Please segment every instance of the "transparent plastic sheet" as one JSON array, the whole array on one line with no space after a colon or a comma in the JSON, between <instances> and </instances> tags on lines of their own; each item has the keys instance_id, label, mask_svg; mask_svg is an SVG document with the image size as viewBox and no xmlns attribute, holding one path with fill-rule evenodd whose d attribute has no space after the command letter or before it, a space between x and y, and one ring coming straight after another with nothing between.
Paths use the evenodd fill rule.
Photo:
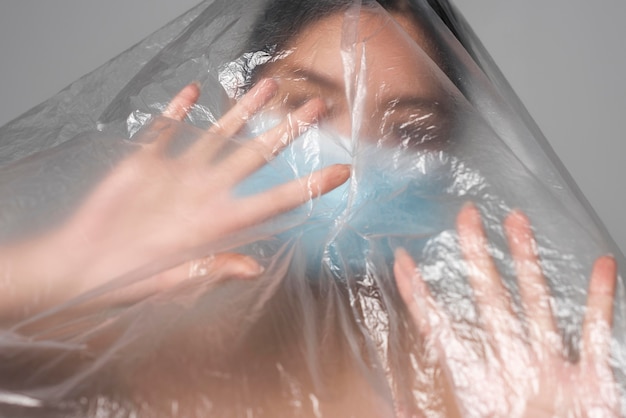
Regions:
<instances>
[{"instance_id":1,"label":"transparent plastic sheet","mask_svg":"<svg viewBox=\"0 0 626 418\"><path fill-rule=\"evenodd\" d=\"M612 254L623 267L621 255L461 17L446 2L271 1L207 1L119 57L0 130L0 210L2 294L0 345L0 416L26 416L406 417L411 416L624 416L624 289L620 276L612 298L611 262L601 256ZM601 320L613 316L612 327Z\"/></svg>"}]
</instances>

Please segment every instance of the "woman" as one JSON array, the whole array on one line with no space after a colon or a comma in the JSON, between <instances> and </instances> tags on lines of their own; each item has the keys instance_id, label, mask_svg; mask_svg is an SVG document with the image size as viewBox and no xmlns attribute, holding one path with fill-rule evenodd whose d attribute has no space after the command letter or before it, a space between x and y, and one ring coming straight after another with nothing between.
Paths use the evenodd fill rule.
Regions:
<instances>
[{"instance_id":1,"label":"woman","mask_svg":"<svg viewBox=\"0 0 626 418\"><path fill-rule=\"evenodd\" d=\"M337 239L325 244L321 260L312 256L311 250L283 235L240 235L236 233L341 185L349 177L346 165L335 165L306 177L306 183L293 181L253 196L233 197L235 187L315 123L335 137L348 137L354 161L352 185L367 185L381 169L367 164L370 147L394 161L397 172L413 175L399 155L410 155L411 168L427 166L435 159L445 160L444 168L458 160L446 156L455 152L450 116L466 112L465 98L446 76L445 59L406 2L386 3L389 15L367 1L360 10L348 2L328 2L303 8L293 2L276 2L266 10L287 31L270 30L274 40L264 40L262 23L253 34L257 51L271 53L250 75L254 85L238 104L204 134L191 129L194 145L168 159L172 140L190 129L161 117L141 133L138 150L120 164L88 198L66 224L43 237L5 250L3 256L12 276L22 279L4 304L7 317L25 317L103 285L110 287L69 303L69 308L79 309L82 301L111 304L142 299L158 290L173 289L115 317L113 322L80 337L96 359L112 359L103 379L85 386L74 396L112 393L102 411L139 411L146 415L273 416L375 416L461 413L470 416L536 416L539 411L545 414L618 414L614 379L607 361L616 266L609 258L600 259L593 270L583 331L584 350L579 364L566 358L549 305L550 298L541 270L528 220L516 211L504 223L517 273L527 324L518 320L491 256L476 206L464 205L457 218L459 242L480 317L463 332L437 304L411 259L393 239L379 240L371 224L349 217L338 230L352 229L368 240L366 250L377 249L379 263L360 265L360 259L377 260L345 249L354 241ZM39 385L59 373L68 393L75 392L76 376L89 375L92 363L70 365L54 357ZM239 147L228 140L258 113L283 122ZM164 111L165 118L181 121L199 98L199 87L192 84L181 91ZM398 306L385 249L396 249L394 270L400 293L417 328L413 332ZM234 283L206 292L205 285L231 277L259 279L248 284ZM354 199L348 207L368 214L368 204ZM73 333L63 326L37 335ZM43 265L48 289L39 289ZM335 250L347 260L343 265L331 256ZM220 252L237 248L254 256ZM314 242L314 236L305 229L300 238ZM143 326L157 320L163 329ZM307 215L321 218L315 206ZM63 252L72 252L73 257L58 259ZM321 270L311 270L309 266L321 262ZM121 278L121 282L105 285L111 278ZM416 211L415 201L409 200L409 210ZM131 338L140 328L142 339ZM214 253L206 259L185 260ZM234 234L233 242L222 241Z\"/></svg>"}]
</instances>

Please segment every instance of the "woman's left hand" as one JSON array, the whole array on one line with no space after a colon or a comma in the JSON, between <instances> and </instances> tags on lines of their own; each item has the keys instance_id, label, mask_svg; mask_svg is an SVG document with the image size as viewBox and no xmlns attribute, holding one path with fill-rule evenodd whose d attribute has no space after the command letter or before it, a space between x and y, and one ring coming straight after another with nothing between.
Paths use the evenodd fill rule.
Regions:
<instances>
[{"instance_id":1,"label":"woman's left hand","mask_svg":"<svg viewBox=\"0 0 626 418\"><path fill-rule=\"evenodd\" d=\"M513 309L511 298L488 251L488 244L478 209L470 203L460 211L457 220L458 235L482 329L471 333L479 341L470 341L455 332L449 316L433 297L411 257L403 249L397 250L394 270L401 295L420 334L425 338L427 347L433 347L439 364L444 370L462 416L520 417L619 417L619 395L610 363L611 328L617 269L614 259L609 256L597 258L591 274L585 314L583 321L580 355L576 363L569 359L555 320L549 288L542 273L529 220L519 211L512 212L505 221L504 226L518 278L518 284L525 320L520 319Z\"/></svg>"}]
</instances>

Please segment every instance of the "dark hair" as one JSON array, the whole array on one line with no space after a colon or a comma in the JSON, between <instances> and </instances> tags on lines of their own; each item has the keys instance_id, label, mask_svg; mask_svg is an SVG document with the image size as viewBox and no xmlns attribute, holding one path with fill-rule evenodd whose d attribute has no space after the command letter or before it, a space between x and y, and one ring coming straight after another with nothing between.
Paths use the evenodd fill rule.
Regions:
<instances>
[{"instance_id":1,"label":"dark hair","mask_svg":"<svg viewBox=\"0 0 626 418\"><path fill-rule=\"evenodd\" d=\"M299 33L310 24L332 14L342 11L355 4L355 0L270 0L267 6L254 24L248 43L249 50L256 51L272 49L273 50L280 50L295 34ZM412 8L410 0L361 0L361 4L366 7L373 7L378 4L389 11L407 11Z\"/></svg>"},{"instance_id":2,"label":"dark hair","mask_svg":"<svg viewBox=\"0 0 626 418\"><path fill-rule=\"evenodd\" d=\"M347 10L351 6L358 4L366 8L372 8L381 7L390 12L396 12L413 19L417 27L423 28L428 34L429 42L424 48L430 57L452 81L458 78L448 53L439 48L441 34L433 29L433 18L446 26L454 37L461 41L456 31L456 26L453 21L452 9L447 0L388 0L268 0L253 25L243 51L239 54L262 51L272 56L286 48L289 41L306 29L309 25L333 14ZM243 65L252 71L247 77L245 91L254 83L264 65L257 66L253 63L247 62Z\"/></svg>"}]
</instances>

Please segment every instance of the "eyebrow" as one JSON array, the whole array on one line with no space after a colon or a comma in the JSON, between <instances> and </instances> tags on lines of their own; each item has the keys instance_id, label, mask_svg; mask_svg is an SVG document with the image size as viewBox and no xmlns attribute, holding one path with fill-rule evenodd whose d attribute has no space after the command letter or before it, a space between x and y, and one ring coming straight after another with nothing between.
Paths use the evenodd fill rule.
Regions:
<instances>
[{"instance_id":1,"label":"eyebrow","mask_svg":"<svg viewBox=\"0 0 626 418\"><path fill-rule=\"evenodd\" d=\"M319 85L323 88L331 90L343 90L343 85L339 83L327 76L308 69L294 69L290 72L295 76L303 78L308 82Z\"/></svg>"},{"instance_id":2,"label":"eyebrow","mask_svg":"<svg viewBox=\"0 0 626 418\"><path fill-rule=\"evenodd\" d=\"M384 103L383 107L385 109L412 108L427 109L431 110L436 113L444 113L445 108L441 101L432 98L410 95L392 98L382 102Z\"/></svg>"}]
</instances>

